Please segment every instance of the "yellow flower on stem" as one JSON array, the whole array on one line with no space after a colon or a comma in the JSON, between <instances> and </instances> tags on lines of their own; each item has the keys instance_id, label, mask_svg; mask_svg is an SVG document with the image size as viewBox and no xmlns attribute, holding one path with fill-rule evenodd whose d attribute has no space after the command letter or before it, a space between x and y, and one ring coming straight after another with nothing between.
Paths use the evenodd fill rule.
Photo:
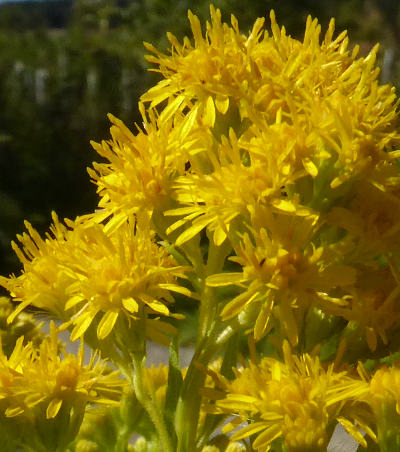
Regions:
<instances>
[{"instance_id":1,"label":"yellow flower on stem","mask_svg":"<svg viewBox=\"0 0 400 452\"><path fill-rule=\"evenodd\" d=\"M59 344L55 325L51 322L50 336L43 341L38 349L34 348L31 342L24 346L22 336L18 341L9 359L0 350L0 407L6 423L8 418L14 418L16 424L21 426L22 443L36 440L29 435L40 437L44 430L49 429L46 433L47 439L39 439L44 443L48 442L48 450L56 450L56 446L52 442L64 443L64 446L73 440L79 429L86 405L90 403L109 405L118 405L118 401L125 383L120 377L118 371L113 371L103 362L98 359L96 355L92 355L88 364L84 365L84 347L82 342L78 356L64 353L62 358L59 354ZM51 430L55 428L59 430L58 435L54 436Z\"/></svg>"},{"instance_id":2,"label":"yellow flower on stem","mask_svg":"<svg viewBox=\"0 0 400 452\"><path fill-rule=\"evenodd\" d=\"M219 376L222 391L209 392L211 398L215 398L215 405L209 405L210 411L237 416L234 420L224 427L223 431L228 432L248 421L248 426L241 426L231 437L236 441L254 436L252 447L258 451L268 451L274 439L282 438L288 452L309 452L326 451L330 436L337 422L341 423L348 432L361 444L365 446L366 442L359 430L365 429L369 434L374 435L363 422L363 417L356 409L352 410L356 400L364 396L368 391L368 385L364 382L351 377L345 372L336 372L332 365L324 367L317 358L306 354L298 356L291 354L289 345L285 341L283 348L285 361L281 362L271 358L264 358L257 364L250 362L249 366L235 370L236 378L231 381ZM356 420L358 425L352 425Z\"/></svg>"},{"instance_id":3,"label":"yellow flower on stem","mask_svg":"<svg viewBox=\"0 0 400 452\"><path fill-rule=\"evenodd\" d=\"M157 117L154 111L145 112L143 105L139 105L143 117L144 130L139 128L135 136L122 121L109 114L109 118L112 123L111 132L112 140L104 141L100 144L92 142L94 148L100 156L108 160L107 163L93 163L94 169L87 169L92 180L97 186L97 191L101 198L99 204L101 211L92 217L96 221L102 221L111 216L105 228L105 232L110 233L121 225L132 215L149 218L155 209L164 203L171 189L171 184L175 177L184 173L185 167L189 152L195 152L197 139L190 136L193 125L193 119L189 116L183 117L176 114L173 119L163 120Z\"/></svg>"},{"instance_id":4,"label":"yellow flower on stem","mask_svg":"<svg viewBox=\"0 0 400 452\"><path fill-rule=\"evenodd\" d=\"M307 309L314 305L333 303L346 306L346 301L340 298L332 299L326 302L326 294L333 290L351 285L355 280L355 269L346 265L341 265L325 256L331 255L331 250L322 246L317 248L313 243L319 227L317 215L305 217L269 214L264 212L263 224L268 228L251 229L251 233L244 234L240 243L235 247L237 256L229 258L243 267L241 272L217 274L207 277L206 284L213 287L236 285L244 290L223 307L221 314L223 321L237 316L240 321L249 317L245 324L254 334L255 339L260 340L275 325L280 327L293 346L297 344L299 329ZM279 322L270 322L271 315Z\"/></svg>"},{"instance_id":5,"label":"yellow flower on stem","mask_svg":"<svg viewBox=\"0 0 400 452\"><path fill-rule=\"evenodd\" d=\"M282 147L285 142L290 149L293 145L286 139L286 135L278 140L276 135L269 133L268 137L260 131L249 139L245 135L238 139L232 127L229 131L229 139L222 135L220 142L216 142L212 145L216 150L215 155L212 151L207 154L214 171L208 172L199 172L193 171L177 178L173 186L172 197L184 206L165 212L167 216L185 215L166 230L169 233L185 225L185 229L174 242L178 246L197 235L204 227L213 232L213 240L217 246L221 245L229 233L232 224L244 222L257 207L268 206L275 211L304 216L311 211L298 203L298 196L288 197L287 186L293 185L297 179L307 174L303 168L293 173L294 166L285 161L289 154L284 152ZM258 146L263 146L263 153L258 152Z\"/></svg>"},{"instance_id":6,"label":"yellow flower on stem","mask_svg":"<svg viewBox=\"0 0 400 452\"><path fill-rule=\"evenodd\" d=\"M400 178L398 169L391 171L380 181L380 186L374 186L359 180L355 185L352 199L348 207L336 206L324 217L328 223L333 224L346 231L349 241L350 237L354 248L353 252L361 262L373 264L377 255L394 253L400 249Z\"/></svg>"},{"instance_id":7,"label":"yellow flower on stem","mask_svg":"<svg viewBox=\"0 0 400 452\"><path fill-rule=\"evenodd\" d=\"M379 368L370 376L360 364L359 368L359 372L363 379L369 383L369 392L364 398L365 402L369 404L375 416L375 421L377 428L377 440L379 448L382 452L389 452L398 450L400 443L400 380L400 372L399 363L397 360L391 368L385 365Z\"/></svg>"},{"instance_id":8,"label":"yellow flower on stem","mask_svg":"<svg viewBox=\"0 0 400 452\"><path fill-rule=\"evenodd\" d=\"M66 257L66 264L75 281L69 288L70 297L65 306L66 311L78 305L79 310L67 324L72 325L71 340L82 337L97 316L101 317L97 325L97 335L99 339L105 339L120 319L128 329L132 321L147 320L148 334L155 340L160 340L161 333L173 330L172 326L152 318L161 316L181 317L170 312L168 305L174 301L169 291L190 295L190 291L177 284L177 277L184 277L184 268L176 264L175 260L160 246L156 244L150 229L140 228L136 230L132 222L127 222L109 236L104 231L103 226L94 224L81 230L81 239L69 249L69 253Z\"/></svg>"},{"instance_id":9,"label":"yellow flower on stem","mask_svg":"<svg viewBox=\"0 0 400 452\"><path fill-rule=\"evenodd\" d=\"M79 219L75 222L67 221L68 227L61 224L54 214L53 237L48 234L45 240L28 224L29 233L19 238L24 247L25 254L15 248L26 270L19 277L2 278L1 282L20 304L8 318L9 323L24 309L29 305L40 308L54 316L65 321L64 327L73 325L71 339L75 340L84 334L93 322L97 324L97 337L102 340L111 333L118 319L125 320L125 328L129 327L131 321L150 317L147 322L147 332L154 340L162 341L166 334L175 330L171 325L156 319L160 316L172 316L167 305L173 301L170 291L191 295L190 291L176 283L177 277L184 277L184 268L178 265L165 249L155 243L152 232L142 224L142 228L135 228L135 221L127 221L109 236L104 231L104 225L96 223L89 218Z\"/></svg>"},{"instance_id":10,"label":"yellow flower on stem","mask_svg":"<svg viewBox=\"0 0 400 452\"><path fill-rule=\"evenodd\" d=\"M71 245L75 231L60 223L56 214L52 212L53 223L44 240L29 222L24 222L28 232L17 236L20 247L13 241L11 245L25 269L19 276L12 275L8 278L0 276L0 284L8 290L15 301L21 302L8 319L10 324L22 310L29 306L35 307L50 313L57 318L65 319L65 304L68 298L66 291L74 279L66 270L63 264L66 251Z\"/></svg>"},{"instance_id":11,"label":"yellow flower on stem","mask_svg":"<svg viewBox=\"0 0 400 452\"><path fill-rule=\"evenodd\" d=\"M196 112L201 122L217 129L227 120L239 136L239 131L252 130L254 124L264 130L282 121L306 132L307 140L302 140L293 150L305 170L314 178L318 175L322 160L331 158L329 175L325 170L324 178L330 177L327 187L334 190L352 177L365 177L375 181L377 171L393 164L393 159L399 155L399 151L393 151L393 147L399 144L400 135L396 129L397 109L395 90L389 85L380 86L377 79L379 71L375 66L377 46L364 58L357 58L358 45L350 53L345 30L335 38L333 18L321 43L321 28L316 19L308 17L303 42L288 36L284 27L280 29L271 10L271 34L263 30L264 18L258 18L248 36L241 34L235 16L231 17L231 26L222 22L220 10L210 6L211 22L206 24L204 36L198 18L189 11L189 18L194 38L194 44L186 37L181 45L171 33L167 35L172 47L170 55L163 54L149 44L145 46L154 54L147 59L156 64L164 79L142 96L142 102L150 102L151 109L168 99L167 112L182 111L185 107Z\"/></svg>"},{"instance_id":12,"label":"yellow flower on stem","mask_svg":"<svg viewBox=\"0 0 400 452\"><path fill-rule=\"evenodd\" d=\"M386 266L378 269L367 268L362 271L354 286L349 288L349 294L345 298L348 302L348 306L335 310L335 314L341 316L363 331L369 350L373 352L379 351L378 344L378 338L382 341L383 346L386 347L390 344L391 339L397 334L400 326L400 310L398 306L400 295L400 288L399 281L393 276L390 267ZM359 329L356 329L353 333L359 336Z\"/></svg>"},{"instance_id":13,"label":"yellow flower on stem","mask_svg":"<svg viewBox=\"0 0 400 452\"><path fill-rule=\"evenodd\" d=\"M112 371L93 354L88 365L84 365L84 348L81 344L79 355L65 354L62 359L59 355L59 344L55 325L52 322L50 337L43 341L39 348L35 349L31 342L23 347L21 336L9 360L2 354L2 366L4 372L13 372L15 378L10 385L2 386L2 395L6 397L9 405L5 412L6 416L11 417L29 413L30 409L40 404L46 407L46 419L55 418L64 403L70 405L92 402L109 405L116 405L124 383L119 376L119 371Z\"/></svg>"}]
</instances>

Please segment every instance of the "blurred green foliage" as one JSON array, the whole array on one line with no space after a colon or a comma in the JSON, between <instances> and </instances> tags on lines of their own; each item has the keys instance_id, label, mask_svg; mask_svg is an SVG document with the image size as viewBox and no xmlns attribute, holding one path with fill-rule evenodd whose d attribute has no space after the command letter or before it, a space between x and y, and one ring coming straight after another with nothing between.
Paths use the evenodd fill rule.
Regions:
<instances>
[{"instance_id":1,"label":"blurred green foliage","mask_svg":"<svg viewBox=\"0 0 400 452\"><path fill-rule=\"evenodd\" d=\"M94 210L97 200L94 187L90 182L85 169L97 157L88 144L90 139L97 141L108 138L107 112L111 112L131 126L135 121L139 121L137 103L139 96L159 79L156 74L147 71L148 66L144 59L143 41L151 42L163 51L168 49L165 33L171 30L179 39L190 34L186 10L191 9L204 22L209 17L209 0L54 0L50 2L7 4L0 7L0 166L0 273L5 274L18 271L19 266L10 247L10 240L23 230L23 218L29 219L41 232L47 229L51 210L56 210L61 217L72 217ZM247 2L240 0L214 0L214 5L221 9L224 19L229 22L231 12L238 18L241 29L246 33L258 16L267 16L271 7L275 10L279 23L284 24L289 34L301 39L307 14L317 17L325 29L331 17L335 17L338 32L348 28L352 44L359 43L364 54L378 41L384 45L381 54L383 68L382 79L399 85L399 0L254 0Z\"/></svg>"}]
</instances>

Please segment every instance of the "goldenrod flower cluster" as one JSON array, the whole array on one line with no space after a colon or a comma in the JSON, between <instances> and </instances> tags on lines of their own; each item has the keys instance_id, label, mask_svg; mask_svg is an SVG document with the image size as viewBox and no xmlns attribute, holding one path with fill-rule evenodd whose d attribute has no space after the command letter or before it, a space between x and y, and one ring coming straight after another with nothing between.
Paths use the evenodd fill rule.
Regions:
<instances>
[{"instance_id":1,"label":"goldenrod flower cluster","mask_svg":"<svg viewBox=\"0 0 400 452\"><path fill-rule=\"evenodd\" d=\"M0 409L3 417L32 415L44 407L44 418L55 419L64 409L96 402L111 405L102 415L87 411L85 419L110 419L113 440L83 429L76 439L81 420L65 442L65 450L130 450L129 437L133 431L140 435L134 451L235 451L246 450L284 452L325 451L338 423L363 447L391 451L400 445L400 394L396 387L400 377L395 358L400 349L400 196L398 102L394 88L379 83L379 70L375 65L378 46L360 58L358 45L350 49L346 32L335 35L332 19L324 36L316 19L307 18L303 40L293 39L270 12L270 31L264 27L264 18L257 19L247 36L241 32L236 18L225 24L220 11L211 6L211 20L203 28L198 18L189 11L193 39L180 40L167 33L172 50L166 55L146 42L150 60L164 79L143 94L138 106L143 122L132 131L111 114L111 140L91 144L103 160L88 171L100 197L97 211L62 223L54 213L50 231L43 239L30 224L13 246L24 268L20 275L0 278L16 305L7 322L15 322L23 310L32 309L61 320L61 330L69 330L71 340L80 339L112 361L126 378L126 388L117 408L109 395L123 384L92 362L84 372L81 358L58 359L55 333L37 349L19 340L11 358L3 357L5 371L0 380ZM179 359L179 326L190 297L198 304L198 326L193 357L188 369L182 372ZM170 347L169 366L146 369L147 338ZM14 389L25 377L32 381L28 388ZM210 364L219 355L218 367Z\"/></svg>"},{"instance_id":2,"label":"goldenrod flower cluster","mask_svg":"<svg viewBox=\"0 0 400 452\"><path fill-rule=\"evenodd\" d=\"M17 428L18 437L11 437L11 443L24 447L28 444L41 450L54 450L76 434L74 430L82 418L87 404L92 402L109 405L117 404L122 392L123 383L118 376L119 372L111 369L93 355L88 364L84 364L84 349L82 344L78 356L67 354L60 358L56 327L52 322L50 336L43 341L38 348L34 347L32 341L23 346L23 335L18 339L14 349L9 358L0 350L0 388L1 430L3 435L10 436L8 429L12 426L11 433L15 434L14 428ZM54 424L49 421L56 418L63 430L54 437Z\"/></svg>"}]
</instances>

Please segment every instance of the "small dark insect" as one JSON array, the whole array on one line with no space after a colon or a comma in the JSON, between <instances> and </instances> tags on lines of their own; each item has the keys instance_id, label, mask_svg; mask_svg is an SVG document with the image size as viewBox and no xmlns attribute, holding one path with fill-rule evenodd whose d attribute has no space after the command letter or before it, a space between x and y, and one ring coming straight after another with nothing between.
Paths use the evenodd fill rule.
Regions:
<instances>
[{"instance_id":1,"label":"small dark insect","mask_svg":"<svg viewBox=\"0 0 400 452\"><path fill-rule=\"evenodd\" d=\"M280 188L281 192L281 196L286 197L288 196L287 191L285 189L285 185L282 185Z\"/></svg>"},{"instance_id":2,"label":"small dark insect","mask_svg":"<svg viewBox=\"0 0 400 452\"><path fill-rule=\"evenodd\" d=\"M191 169L191 165L190 161L187 161L185 164L185 171L189 171L190 167Z\"/></svg>"},{"instance_id":3,"label":"small dark insect","mask_svg":"<svg viewBox=\"0 0 400 452\"><path fill-rule=\"evenodd\" d=\"M265 264L266 258L265 258L261 259L261 261L259 263L260 267L263 266L264 262Z\"/></svg>"},{"instance_id":4,"label":"small dark insect","mask_svg":"<svg viewBox=\"0 0 400 452\"><path fill-rule=\"evenodd\" d=\"M135 216L134 230L133 232L135 236L137 232L137 223L136 214Z\"/></svg>"}]
</instances>

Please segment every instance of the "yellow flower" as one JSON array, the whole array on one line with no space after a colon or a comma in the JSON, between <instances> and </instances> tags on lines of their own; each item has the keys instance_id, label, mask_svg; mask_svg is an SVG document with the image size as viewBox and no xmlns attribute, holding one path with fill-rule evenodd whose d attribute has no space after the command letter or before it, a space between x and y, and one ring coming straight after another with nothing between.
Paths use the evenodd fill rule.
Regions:
<instances>
[{"instance_id":1,"label":"yellow flower","mask_svg":"<svg viewBox=\"0 0 400 452\"><path fill-rule=\"evenodd\" d=\"M68 289L70 297L65 306L66 310L79 306L79 310L68 323L74 326L71 335L71 341L81 337L94 321L97 316L102 316L97 327L97 337L102 340L109 335L119 319L129 326L132 320L141 320L151 316L173 316L167 305L174 301L169 291L183 293L190 296L190 292L176 283L177 277L184 277L184 268L178 265L165 249L155 243L152 232L148 229L138 228L135 233L132 222L127 222L110 236L106 235L102 226L94 224L82 230L80 240L72 245L66 258L68 269L75 281ZM156 339L157 325L153 326L154 320L147 321L148 333Z\"/></svg>"},{"instance_id":2,"label":"yellow flower","mask_svg":"<svg viewBox=\"0 0 400 452\"><path fill-rule=\"evenodd\" d=\"M23 272L17 277L12 275L8 278L0 277L0 284L8 290L15 301L21 302L15 310L9 317L7 321L12 322L20 312L30 305L50 313L57 318L66 319L64 308L68 297L66 290L74 280L63 265L63 257L71 245L75 231L59 222L57 215L52 212L53 223L44 240L29 222L24 222L28 232L16 236L22 247L20 249L16 243L12 241L12 246L24 268Z\"/></svg>"},{"instance_id":3,"label":"yellow flower","mask_svg":"<svg viewBox=\"0 0 400 452\"><path fill-rule=\"evenodd\" d=\"M87 403L97 403L109 405L116 405L124 383L118 376L119 372L111 370L93 355L88 364L84 366L84 349L82 344L78 356L65 353L63 359L59 355L59 345L55 326L52 322L50 337L43 341L39 348L35 349L31 341L23 347L23 336L18 341L9 359L0 351L1 381L0 397L2 410L7 417L22 416L31 417L37 408L43 408L43 415L48 419L55 418L63 406L69 409L83 410Z\"/></svg>"},{"instance_id":4,"label":"yellow flower","mask_svg":"<svg viewBox=\"0 0 400 452\"><path fill-rule=\"evenodd\" d=\"M315 179L324 164L323 177L328 179L326 189L335 189L352 177L366 177L373 181L386 168L391 166L398 152L390 153L392 146L399 143L399 134L396 129L397 116L394 90L389 85L379 86L377 79L379 71L375 66L377 46L364 58L357 59L358 45L350 54L345 31L334 40L334 20L332 19L324 38L320 41L321 28L316 19L308 18L303 42L289 37L284 27L278 28L273 10L270 15L272 35L263 30L264 18L257 19L248 37L240 33L236 17L232 17L230 26L222 22L220 11L211 6L211 23L206 23L206 32L203 36L199 19L189 11L189 18L194 38L194 44L186 37L182 45L171 33L167 35L172 45L171 55L164 55L148 43L147 47L154 55L147 60L158 65L164 79L142 96L142 101L150 103L151 109L168 98L167 112L182 110L186 107L195 110L200 122L218 130L226 121L239 135L239 130L251 133L255 125L262 130L268 130L275 124L285 123L294 130L304 130L290 152L297 156L290 159L301 168ZM330 170L326 171L326 159Z\"/></svg>"},{"instance_id":5,"label":"yellow flower","mask_svg":"<svg viewBox=\"0 0 400 452\"><path fill-rule=\"evenodd\" d=\"M391 367L384 365L376 370L372 376L368 375L366 371L363 367L359 366L359 372L363 379L369 383L369 392L364 398L365 402L370 405L375 416L374 420L377 428L377 441L380 449L384 452L389 452L396 449L400 442L400 430L399 426L400 406L400 372L399 363L398 361Z\"/></svg>"},{"instance_id":6,"label":"yellow flower","mask_svg":"<svg viewBox=\"0 0 400 452\"><path fill-rule=\"evenodd\" d=\"M40 330L45 322L38 322L36 318L31 314L24 312L18 315L11 324L7 324L7 318L14 312L14 306L10 299L5 297L0 297L0 336L4 353L8 356L11 354L17 340L20 336L24 336L26 342L31 341L37 347L43 339L46 334Z\"/></svg>"},{"instance_id":7,"label":"yellow flower","mask_svg":"<svg viewBox=\"0 0 400 452\"><path fill-rule=\"evenodd\" d=\"M94 163L94 169L87 169L93 181L97 186L97 191L101 198L99 204L102 212L94 216L95 221L102 221L107 218L111 217L105 228L105 232L110 233L124 223L126 219L133 215L146 218L150 217L155 209L160 207L168 197L171 187L171 183L175 177L184 172L189 152L194 152L197 140L190 136L193 122L190 116L178 118L177 112L173 119L157 118L153 112L148 112L148 120L143 106L139 105L144 123L144 130L139 128L135 136L120 120L109 114L109 118L112 123L111 132L112 140L100 143L91 143L100 156L106 159L108 163Z\"/></svg>"},{"instance_id":8,"label":"yellow flower","mask_svg":"<svg viewBox=\"0 0 400 452\"><path fill-rule=\"evenodd\" d=\"M348 304L341 298L327 300L329 292L354 284L356 274L354 268L340 264L334 259L332 249L321 246L317 248L314 244L319 230L318 216L305 217L267 214L264 213L262 220L267 229L255 229L245 234L236 249L237 256L229 258L242 266L242 272L217 274L206 278L207 285L216 287L220 286L235 285L245 289L223 307L221 314L223 321L238 316L239 320L250 317L244 324L254 331L255 340L261 339L274 325L280 327L293 345L297 344L299 331L307 309L316 303L324 307L333 303ZM279 321L271 324L270 319L271 315Z\"/></svg>"},{"instance_id":9,"label":"yellow flower","mask_svg":"<svg viewBox=\"0 0 400 452\"><path fill-rule=\"evenodd\" d=\"M299 216L331 213L324 220L341 227L350 227L366 218L365 209L355 221L347 210L362 197L375 190L393 212L398 212L400 179L395 159L400 153L392 150L400 143L400 135L397 131L397 106L395 92L389 85L379 86L375 64L377 46L364 58L357 58L358 48L349 53L346 31L334 39L334 23L333 19L321 43L320 38L321 27L316 20L307 19L305 35L302 42L288 36L284 28L279 29L274 13L270 14L272 35L263 30L264 19L257 19L248 37L240 33L236 18L232 17L231 26L222 22L220 11L211 6L211 22L207 24L204 36L198 18L188 12L195 43L186 38L181 45L173 35L167 34L172 46L170 55L163 54L148 44L147 48L155 55L148 58L157 65L165 79L142 96L142 102L150 102L150 111L160 108L160 118L184 114L189 118L196 136L203 136L203 146L188 155L189 170L175 179L171 185L170 196L179 204L164 214L179 217L167 230L168 234L183 227L175 242L178 247L207 228L217 247L228 237L232 241L237 230L243 230L243 226L260 206L273 212ZM367 227L360 231L360 241L379 254L383 252L382 244L390 246L390 241L397 236L398 223L396 213L387 221L371 207ZM376 240L383 229L382 241ZM166 107L156 107L167 100ZM375 226L376 219L384 224ZM375 231L374 242L369 240Z\"/></svg>"},{"instance_id":10,"label":"yellow flower","mask_svg":"<svg viewBox=\"0 0 400 452\"><path fill-rule=\"evenodd\" d=\"M370 386L371 392L369 401L377 414L378 415L384 411L384 406L387 404L394 404L398 415L400 415L400 368L396 365L392 367L385 366L378 369L373 375L370 381Z\"/></svg>"},{"instance_id":11,"label":"yellow flower","mask_svg":"<svg viewBox=\"0 0 400 452\"><path fill-rule=\"evenodd\" d=\"M251 445L258 451L268 451L270 443L277 438L282 437L288 452L310 452L325 451L329 440L329 436L337 422L341 423L346 429L361 444L366 445L365 441L359 430L365 427L362 416L355 410L351 410L354 401L368 392L368 385L351 377L345 372L336 372L332 365L323 368L318 359L305 354L300 356L292 355L286 341L284 348L285 363L271 358L263 358L259 364L250 363L248 367L235 370L236 378L231 381L221 377L221 383L224 393L217 397L214 410L219 413L238 416L235 420L222 429L227 432L235 428L244 422L249 422L248 426L241 428L231 436L235 441L257 435ZM356 419L359 425L357 427L352 424Z\"/></svg>"},{"instance_id":12,"label":"yellow flower","mask_svg":"<svg viewBox=\"0 0 400 452\"><path fill-rule=\"evenodd\" d=\"M378 269L367 268L361 273L354 286L349 288L349 294L345 298L348 303L348 305L339 309L335 308L336 313L363 330L369 349L374 352L378 346L378 338L380 338L384 346L388 346L391 340L398 332L400 325L400 310L398 306L400 295L400 285L392 273L389 267L386 266Z\"/></svg>"},{"instance_id":13,"label":"yellow flower","mask_svg":"<svg viewBox=\"0 0 400 452\"><path fill-rule=\"evenodd\" d=\"M299 178L307 174L304 169L292 174L284 159L289 155L283 151L283 146L292 147L292 143L285 133L277 134L270 132L264 134L260 131L248 141L246 136L237 138L233 129L229 129L229 139L222 135L221 142L216 141L211 148L217 149L214 156L209 158L214 171L208 172L200 172L192 171L176 179L172 195L183 207L167 211L164 215L184 215L183 219L178 220L167 229L167 234L185 225L185 229L175 242L178 247L205 228L213 232L215 245L219 246L229 234L231 224L250 220L249 216L258 206L268 206L274 211L290 214L307 215L311 210L299 205L298 195L288 197L288 192L285 188L291 185ZM263 151L258 150L258 146L263 147ZM188 221L192 221L192 225L188 227Z\"/></svg>"},{"instance_id":14,"label":"yellow flower","mask_svg":"<svg viewBox=\"0 0 400 452\"><path fill-rule=\"evenodd\" d=\"M397 169L390 177L391 186L384 187L373 186L364 182L358 182L354 188L354 196L349 206L335 206L325 217L326 221L346 231L354 249L352 253L356 255L359 260L373 265L377 255L392 253L400 249L399 233L400 225L400 181Z\"/></svg>"},{"instance_id":15,"label":"yellow flower","mask_svg":"<svg viewBox=\"0 0 400 452\"><path fill-rule=\"evenodd\" d=\"M60 223L54 214L54 223L52 227L53 236L48 235L44 241L28 223L28 233L19 238L23 245L26 256L16 247L16 250L26 270L19 277L2 278L1 282L12 294L15 299L22 302L9 317L8 322L12 321L16 315L30 304L66 321L65 326L70 325L74 326L71 336L72 341L81 337L94 321L96 317L98 338L103 339L111 333L118 319L123 319L128 327L132 320L157 316L171 316L167 303L173 302L170 290L190 295L190 291L176 284L176 279L184 276L184 268L178 265L165 249L155 243L152 232L143 226L136 229L135 224L129 221L122 225L110 236L104 232L104 226L93 221L89 218L79 219L75 222L68 221L68 228ZM163 333L173 330L171 326L152 318L147 321L147 333L156 340L162 341Z\"/></svg>"}]
</instances>

